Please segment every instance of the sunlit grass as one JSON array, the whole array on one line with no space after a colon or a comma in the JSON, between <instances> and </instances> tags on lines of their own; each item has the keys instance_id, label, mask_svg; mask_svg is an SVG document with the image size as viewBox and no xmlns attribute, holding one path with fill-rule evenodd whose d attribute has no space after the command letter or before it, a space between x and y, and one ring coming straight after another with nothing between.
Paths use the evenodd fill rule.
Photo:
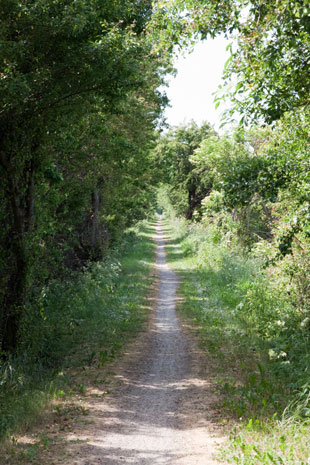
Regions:
<instances>
[{"instance_id":1,"label":"sunlit grass","mask_svg":"<svg viewBox=\"0 0 310 465\"><path fill-rule=\"evenodd\" d=\"M183 220L175 219L165 223L165 230L169 238L167 246L168 263L181 275L182 279L179 290L182 298L179 309L183 316L191 321L199 333L201 345L207 354L217 380L218 397L222 414L220 420L231 428L231 438L228 444L221 449L220 456L226 460L237 465L276 464L305 465L310 463L309 421L298 417L296 408L285 410L294 397L293 380L302 374L297 372L298 364L288 377L288 365L270 360L269 352L277 342L276 330L272 325L277 326L276 313L278 306L283 309L286 304L264 291L264 282L260 280L260 263L243 255L240 251L231 249L224 244L214 244L208 235L208 231L198 226L186 224ZM258 313L252 314L243 312L242 304L245 296L249 294L249 288ZM308 388L306 383L304 390L302 411L304 415L308 400Z\"/></svg>"},{"instance_id":2,"label":"sunlit grass","mask_svg":"<svg viewBox=\"0 0 310 465\"><path fill-rule=\"evenodd\" d=\"M16 357L0 365L0 436L4 438L23 431L33 424L52 399L74 392L78 387L71 384L71 378L68 372L72 367L87 366L95 364L102 366L108 361L113 359L127 341L139 332L147 318L146 299L151 282L150 269L154 261L155 246L152 237L155 229L151 223L142 223L127 232L123 239L123 243L118 245L104 261L91 265L72 281L62 282L55 282L47 289L39 307L43 316L38 326L31 321L25 321L25 327L29 327Z\"/></svg>"}]
</instances>

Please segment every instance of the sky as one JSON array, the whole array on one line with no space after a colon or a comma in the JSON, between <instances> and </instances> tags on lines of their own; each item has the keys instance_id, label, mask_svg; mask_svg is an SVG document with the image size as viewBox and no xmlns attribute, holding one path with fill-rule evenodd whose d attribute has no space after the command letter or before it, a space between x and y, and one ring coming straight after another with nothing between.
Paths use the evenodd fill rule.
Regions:
<instances>
[{"instance_id":1,"label":"sky","mask_svg":"<svg viewBox=\"0 0 310 465\"><path fill-rule=\"evenodd\" d=\"M185 57L179 56L174 64L178 71L177 76L169 78L169 87L165 90L170 101L171 108L168 107L165 112L165 116L168 124L173 126L178 125L184 122L188 122L192 119L199 124L203 121L207 121L217 130L219 130L221 114L225 107L221 105L215 110L214 96L213 94L222 82L221 78L225 63L230 55L226 48L230 41L221 36L216 38L197 43L192 53L188 54Z\"/></svg>"}]
</instances>

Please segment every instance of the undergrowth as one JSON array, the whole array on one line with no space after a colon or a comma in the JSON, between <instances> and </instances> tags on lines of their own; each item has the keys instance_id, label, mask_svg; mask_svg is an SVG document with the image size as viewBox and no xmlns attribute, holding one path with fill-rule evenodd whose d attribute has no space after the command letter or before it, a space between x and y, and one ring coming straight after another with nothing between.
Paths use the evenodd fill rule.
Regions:
<instances>
[{"instance_id":1,"label":"undergrowth","mask_svg":"<svg viewBox=\"0 0 310 465\"><path fill-rule=\"evenodd\" d=\"M123 238L123 243L118 245L103 261L88 266L80 273L64 282L54 281L48 285L35 305L40 318L30 317L36 312L25 312L19 351L15 356L8 360L0 362L0 439L6 439L9 435L24 431L35 422L37 417L52 399L62 396L80 387L72 385L66 370L75 366L98 364L102 366L114 357L126 341L140 330L146 318L145 300L150 283L150 269L154 257L153 230L150 224L142 223L135 228L130 229Z\"/></svg>"},{"instance_id":2,"label":"undergrowth","mask_svg":"<svg viewBox=\"0 0 310 465\"><path fill-rule=\"evenodd\" d=\"M310 446L309 435L310 429L309 332L303 323L304 319L296 310L288 297L266 269L263 262L243 252L237 243L233 244L211 226L203 226L172 217L165 225L170 237L167 247L168 258L171 264L182 276L180 291L183 297L180 311L194 322L199 330L201 343L213 359L222 406L222 422L234 425L229 444L222 449L221 456L230 462L240 465L275 464L306 465L310 463Z\"/></svg>"}]
</instances>

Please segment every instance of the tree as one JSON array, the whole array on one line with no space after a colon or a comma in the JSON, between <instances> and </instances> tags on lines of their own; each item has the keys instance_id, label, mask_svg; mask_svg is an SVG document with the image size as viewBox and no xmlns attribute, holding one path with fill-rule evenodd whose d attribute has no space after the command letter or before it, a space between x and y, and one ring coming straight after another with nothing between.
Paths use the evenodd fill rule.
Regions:
<instances>
[{"instance_id":1,"label":"tree","mask_svg":"<svg viewBox=\"0 0 310 465\"><path fill-rule=\"evenodd\" d=\"M121 114L121 105L133 92L141 89L141 94L151 94L155 106L163 103L157 95L153 85L146 81L151 75L155 76L153 82L159 84L160 76L165 73L166 64L159 55L153 53L152 37L146 34L145 27L152 11L151 1L138 2L132 1L103 3L99 0L81 1L47 0L22 3L17 0L1 1L1 51L0 98L1 102L0 125L0 174L3 181L0 194L3 201L0 217L2 222L1 249L4 255L1 281L3 285L1 327L2 349L11 352L16 346L20 320L33 278L34 264L47 236L56 238L55 216L47 217L53 210L66 211L66 204L61 197L69 194L63 188L66 175L62 170L68 170L70 166L58 161L69 156L76 157L73 148L74 130L68 130L68 126L81 127L81 121L86 122L83 115L99 112L106 115ZM98 196L94 190L90 196L93 200L92 219L97 218ZM53 140L57 136L63 143L62 150L55 155ZM40 202L50 205L46 212L41 207ZM95 243L96 228L94 219L93 239ZM43 195L52 195L47 203ZM153 120L158 117L157 109L153 115ZM83 171L88 169L87 160ZM83 209L81 200L80 218ZM84 131L86 137L90 132Z\"/></svg>"},{"instance_id":2,"label":"tree","mask_svg":"<svg viewBox=\"0 0 310 465\"><path fill-rule=\"evenodd\" d=\"M161 174L160 179L164 182L169 184L171 188L171 196L174 197L174 203L179 213L185 213L187 219L191 219L195 210L200 206L201 201L210 189L210 184L203 182L203 176L204 168L194 169L195 168L191 161L191 157L202 141L216 133L206 121L199 127L196 123L192 122L187 125L183 125L173 128L165 134L160 137L158 144L155 150L155 156L158 168Z\"/></svg>"},{"instance_id":3,"label":"tree","mask_svg":"<svg viewBox=\"0 0 310 465\"><path fill-rule=\"evenodd\" d=\"M243 22L240 20L237 30L238 45L226 67L225 75L228 82L233 75L233 81L237 83L235 89L227 95L236 110L243 114L245 122L261 119L268 123L278 119L286 112L295 109L304 107L309 105L310 80L308 71L310 64L310 23L309 19L310 9L309 2L302 0L275 0L266 2L254 1L246 2L248 13L246 18Z\"/></svg>"},{"instance_id":4,"label":"tree","mask_svg":"<svg viewBox=\"0 0 310 465\"><path fill-rule=\"evenodd\" d=\"M309 105L310 80L308 71L310 63L310 24L309 20L310 8L308 0L242 0L238 1L222 0L217 1L209 0L168 0L158 3L153 20L153 26L161 40L162 47L169 50L174 47L190 46L197 40L215 36L221 32L229 36L234 33L238 45L231 48L231 56L226 64L225 75L228 85L232 79L233 84L226 87L226 97L232 104L231 114L237 111L243 115L243 121L247 123L262 120L268 123L278 119L287 111Z\"/></svg>"},{"instance_id":5,"label":"tree","mask_svg":"<svg viewBox=\"0 0 310 465\"><path fill-rule=\"evenodd\" d=\"M240 233L248 240L253 238L270 236L271 213L265 203L276 198L279 186L270 175L269 166L264 153L264 146L268 140L268 130L255 130L244 134L241 138L239 132L231 135L210 137L202 142L191 157L191 161L195 166L205 170L206 181L212 185L212 189L204 201L204 207L214 205L216 211L218 211L220 201L221 209L228 215L232 215L234 220L238 220Z\"/></svg>"}]
</instances>

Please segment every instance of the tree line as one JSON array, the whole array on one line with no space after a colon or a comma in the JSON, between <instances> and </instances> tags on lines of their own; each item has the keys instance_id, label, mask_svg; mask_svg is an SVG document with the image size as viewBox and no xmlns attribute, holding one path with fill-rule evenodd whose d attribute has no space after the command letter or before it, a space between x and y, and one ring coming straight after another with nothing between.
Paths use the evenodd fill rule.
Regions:
<instances>
[{"instance_id":1,"label":"tree line","mask_svg":"<svg viewBox=\"0 0 310 465\"><path fill-rule=\"evenodd\" d=\"M232 218L239 236L249 246L260 240L272 241L278 248L270 260L289 256L297 247L307 263L308 231L309 77L309 2L282 0L262 2L257 0L229 1L195 0L102 2L98 0L84 1L50 0L22 2L15 0L1 0L1 33L0 126L0 194L1 306L0 333L2 352L9 353L16 349L21 331L23 316L30 312L40 293L53 279L67 277L68 271L80 269L88 262L100 259L113 241L129 224L144 216L154 202L153 188L160 181L169 185L169 194L179 212L191 220L201 220L207 213L214 222L219 210ZM161 137L155 132L167 101L161 89L166 74L172 71L172 55L176 48L189 46L197 40L215 36L220 33L234 34L237 41L225 66L225 79L237 83L224 88L222 97L231 101L231 110L226 114L228 121L237 110L242 116L243 129L221 137L208 125L173 128Z\"/></svg>"},{"instance_id":2,"label":"tree line","mask_svg":"<svg viewBox=\"0 0 310 465\"><path fill-rule=\"evenodd\" d=\"M308 417L309 391L308 379L309 365L310 259L310 127L309 96L310 35L309 6L307 2L278 0L271 2L246 1L242 2L214 2L209 9L206 2L195 2L195 9L189 14L190 2L176 2L174 15L168 17L162 13L160 20L171 26L166 38L178 29L173 20L184 18L181 30L189 32L185 39L181 34L179 44L198 34L212 36L219 32L234 33L236 38L224 71L225 83L216 99L219 105L224 98L231 102L231 109L224 114L226 121L233 123L236 110L241 116L240 123L231 124L228 130L219 134L206 122L199 126L194 122L171 129L160 137L154 152L163 182L159 197L160 203L175 214L187 218L190 227L193 223L200 223L207 247L211 244L233 263L255 261L255 270L248 274L246 282L228 283L240 300L231 313L242 321L248 333L252 332L270 348L270 360L277 375L281 374L283 384L292 395L298 394L299 416ZM195 245L199 250L204 250L197 238ZM222 17L218 17L218 8L222 8ZM217 271L220 264L211 265ZM209 310L206 304L205 316Z\"/></svg>"},{"instance_id":3,"label":"tree line","mask_svg":"<svg viewBox=\"0 0 310 465\"><path fill-rule=\"evenodd\" d=\"M70 270L80 269L88 262L102 258L109 244L130 224L145 215L152 200L149 150L154 140L154 131L166 102L165 94L158 90L171 66L168 55L155 50L155 40L146 28L152 14L152 1L123 1L103 2L99 0L84 1L50 0L22 2L18 0L2 0L0 4L1 11L0 94L1 103L0 120L0 200L0 264L1 268L0 287L0 337L3 354L14 352L18 344L24 314L34 311L32 306L46 285L55 278L64 278Z\"/></svg>"}]
</instances>

